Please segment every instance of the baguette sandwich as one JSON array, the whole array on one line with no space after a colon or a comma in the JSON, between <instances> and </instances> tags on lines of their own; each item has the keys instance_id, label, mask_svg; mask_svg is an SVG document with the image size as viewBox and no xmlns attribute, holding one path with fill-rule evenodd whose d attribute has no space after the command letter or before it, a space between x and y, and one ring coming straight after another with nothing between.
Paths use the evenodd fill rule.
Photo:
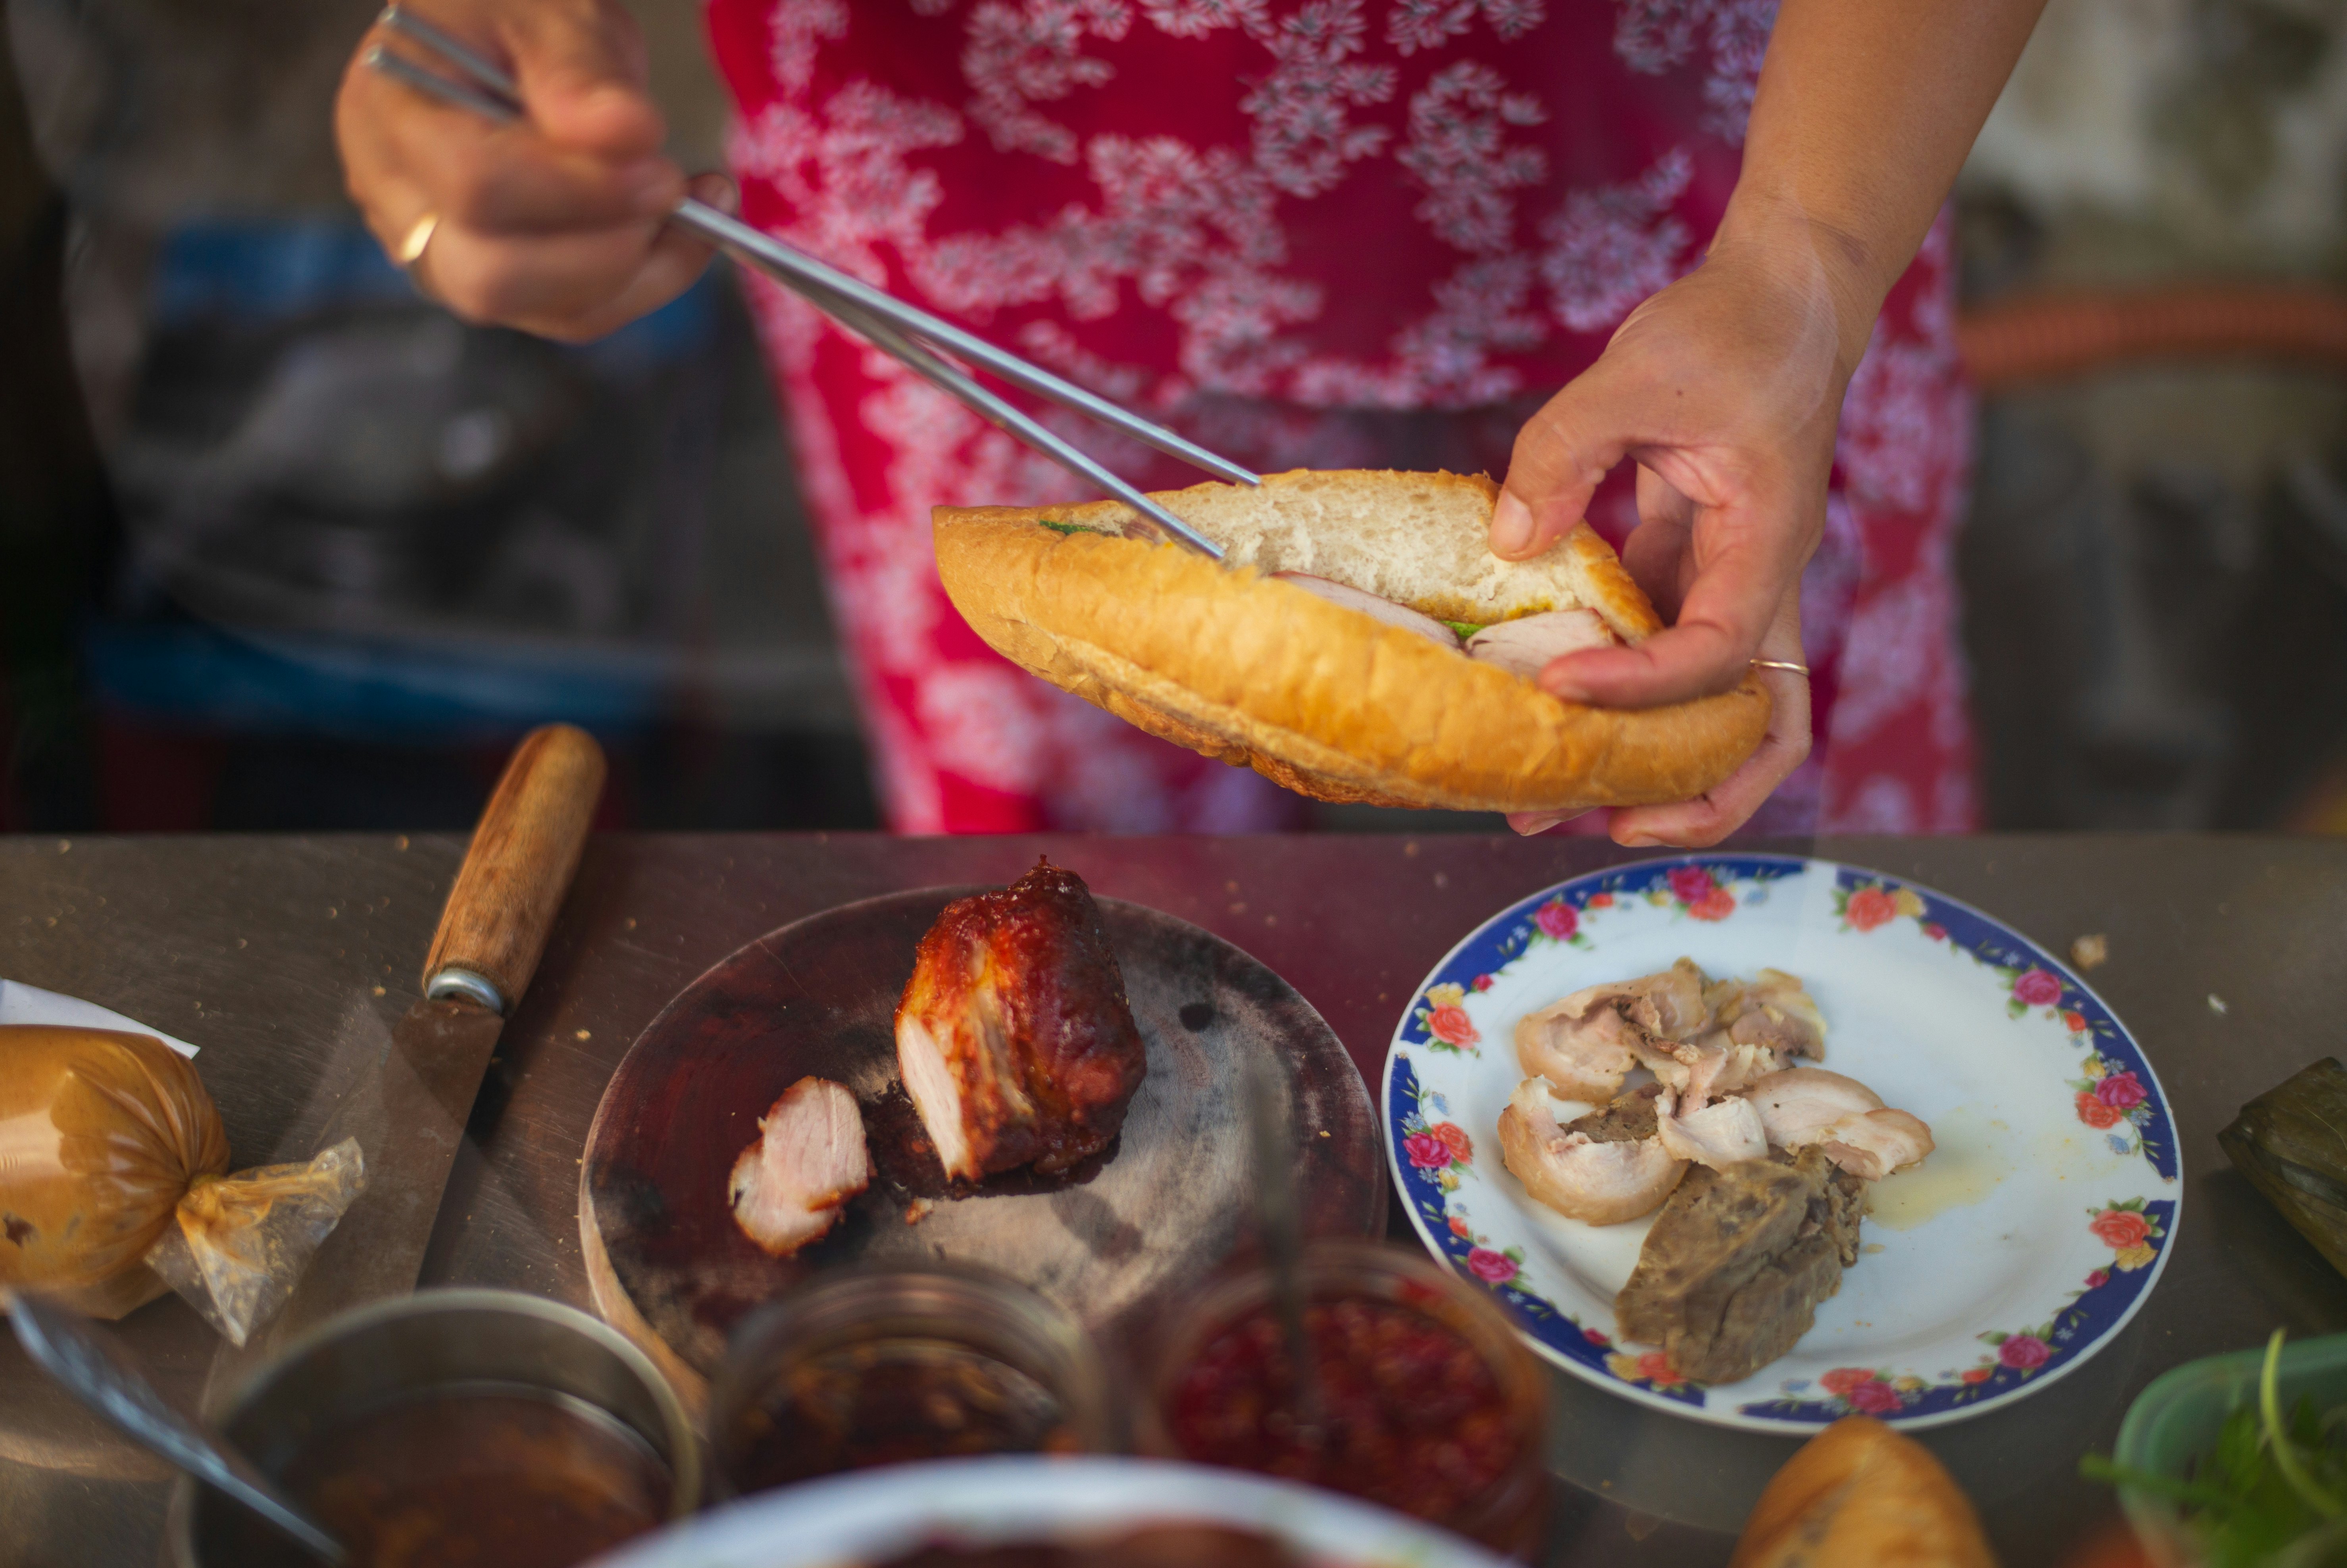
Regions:
<instances>
[{"instance_id":1,"label":"baguette sandwich","mask_svg":"<svg viewBox=\"0 0 2347 1568\"><path fill-rule=\"evenodd\" d=\"M1533 681L1551 658L1581 647L1636 643L1661 628L1653 607L1606 543L1583 522L1535 560L1507 562L1489 553L1486 533L1499 487L1484 476L1368 471L1298 471L1267 477L1258 488L1210 482L1153 497L1226 551L1224 565L1181 547L1125 536L1137 515L1121 501L1040 507L937 507L933 526L941 581L958 610L989 645L1027 670L1148 732L1327 802L1520 813L1691 799L1720 783L1757 747L1769 721L1769 697L1749 675L1735 690L1663 708L1612 711L1560 701Z\"/></svg>"}]
</instances>

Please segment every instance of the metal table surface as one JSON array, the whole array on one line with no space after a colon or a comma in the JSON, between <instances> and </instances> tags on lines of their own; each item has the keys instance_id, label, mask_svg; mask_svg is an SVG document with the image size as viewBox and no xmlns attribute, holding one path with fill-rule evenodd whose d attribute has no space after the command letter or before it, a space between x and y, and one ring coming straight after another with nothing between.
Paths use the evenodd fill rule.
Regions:
<instances>
[{"instance_id":1,"label":"metal table surface","mask_svg":"<svg viewBox=\"0 0 2347 1568\"><path fill-rule=\"evenodd\" d=\"M1154 906L1227 937L1286 976L1327 1019L1374 1083L1393 1022L1415 983L1463 932L1495 909L1551 882L1633 856L1599 842L1471 837L893 839L876 836L629 836L594 840L534 985L507 1030L439 1215L424 1280L508 1286L586 1304L575 1223L576 1162L601 1089L632 1039L677 989L745 940L833 904L915 886L1010 879L1046 851L1106 894ZM2347 842L2213 835L1989 836L1926 840L1855 838L1790 846L1920 880L1984 908L2056 951L2085 931L2106 932L2112 957L2092 981L2140 1039L2177 1111L2189 1196L2166 1274L2143 1312L2112 1346L2043 1395L1922 1437L1976 1500L2006 1564L2057 1563L2116 1517L2110 1494L2075 1477L2080 1452L2110 1447L2126 1405L2158 1372L2206 1353L2260 1343L2276 1324L2301 1336L2347 1329L2347 1285L2226 1165L2214 1137L2241 1102L2335 1048L2347 1004ZM462 844L448 837L219 837L0 840L0 976L96 999L195 1042L241 1165L305 1154L353 1061L380 1051L405 1009ZM1724 1563L1743 1513L1794 1441L1705 1428L1555 1377L1552 1457L1560 1476L1553 1561L1561 1564ZM53 1398L9 1343L0 1345L0 1564L146 1565L157 1560L166 1485L159 1472ZM193 1313L167 1297L120 1326L184 1395L200 1390L211 1344Z\"/></svg>"}]
</instances>

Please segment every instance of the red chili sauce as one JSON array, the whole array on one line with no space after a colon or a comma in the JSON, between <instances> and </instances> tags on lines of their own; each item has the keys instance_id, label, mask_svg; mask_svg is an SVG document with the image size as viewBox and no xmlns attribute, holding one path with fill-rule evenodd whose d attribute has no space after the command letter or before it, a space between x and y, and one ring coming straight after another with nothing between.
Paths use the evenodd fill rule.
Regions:
<instances>
[{"instance_id":1,"label":"red chili sauce","mask_svg":"<svg viewBox=\"0 0 2347 1568\"><path fill-rule=\"evenodd\" d=\"M1298 1425L1282 1328L1268 1307L1214 1332L1167 1394L1165 1411L1174 1441L1192 1460L1289 1478L1363 1497L1429 1520L1448 1519L1483 1497L1518 1464L1522 1444L1510 1419L1508 1401L1485 1360L1459 1332L1422 1312L1391 1301L1354 1298L1312 1304L1306 1312L1307 1333L1316 1353L1326 1417L1317 1442Z\"/></svg>"}]
</instances>

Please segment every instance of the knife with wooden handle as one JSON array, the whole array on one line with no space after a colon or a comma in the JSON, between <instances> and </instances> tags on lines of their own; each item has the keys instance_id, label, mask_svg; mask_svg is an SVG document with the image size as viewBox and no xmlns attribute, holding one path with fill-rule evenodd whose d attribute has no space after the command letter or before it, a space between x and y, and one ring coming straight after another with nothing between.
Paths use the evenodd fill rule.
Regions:
<instances>
[{"instance_id":1,"label":"knife with wooden handle","mask_svg":"<svg viewBox=\"0 0 2347 1568\"><path fill-rule=\"evenodd\" d=\"M506 1019L531 979L581 856L607 768L600 748L586 732L559 723L535 730L519 745L486 807L450 892L424 972L425 994L393 1029L382 1055L333 1113L318 1147L356 1136L364 1157L366 1186L319 1253L267 1337L272 1345L340 1310L413 1290L470 1111Z\"/></svg>"}]
</instances>

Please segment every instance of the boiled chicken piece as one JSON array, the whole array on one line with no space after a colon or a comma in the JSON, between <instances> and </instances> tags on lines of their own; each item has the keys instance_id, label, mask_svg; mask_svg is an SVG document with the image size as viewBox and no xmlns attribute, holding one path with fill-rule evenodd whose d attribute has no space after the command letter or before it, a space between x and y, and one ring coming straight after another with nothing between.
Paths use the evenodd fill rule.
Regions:
<instances>
[{"instance_id":1,"label":"boiled chicken piece","mask_svg":"<svg viewBox=\"0 0 2347 1568\"><path fill-rule=\"evenodd\" d=\"M1469 637L1464 647L1471 657L1494 665L1528 681L1533 681L1549 662L1566 654L1587 649L1617 646L1617 640L1596 612L1583 609L1543 612L1488 625Z\"/></svg>"},{"instance_id":2,"label":"boiled chicken piece","mask_svg":"<svg viewBox=\"0 0 2347 1568\"><path fill-rule=\"evenodd\" d=\"M871 1168L860 1115L854 1097L839 1083L811 1076L795 1081L759 1120L760 1137L742 1152L729 1177L728 1196L737 1225L769 1254L785 1257L825 1234L837 1220L847 1200L869 1186Z\"/></svg>"},{"instance_id":3,"label":"boiled chicken piece","mask_svg":"<svg viewBox=\"0 0 2347 1568\"><path fill-rule=\"evenodd\" d=\"M1797 1068L1775 1075L1751 1091L1748 1097L1759 1114L1770 1143L1793 1150L1819 1140L1829 1127L1846 1117L1881 1109L1885 1102L1864 1084L1850 1077L1819 1068Z\"/></svg>"},{"instance_id":4,"label":"boiled chicken piece","mask_svg":"<svg viewBox=\"0 0 2347 1568\"><path fill-rule=\"evenodd\" d=\"M1693 1037L1709 1019L1702 1004L1704 976L1692 961L1683 958L1672 969L1624 982L1614 982L1584 989L1520 1020L1515 1031L1520 1065L1528 1072L1544 1077L1564 1096L1596 1103L1613 1096L1645 1049Z\"/></svg>"},{"instance_id":5,"label":"boiled chicken piece","mask_svg":"<svg viewBox=\"0 0 2347 1568\"><path fill-rule=\"evenodd\" d=\"M1656 1101L1658 1139L1663 1149L1670 1156L1720 1170L1739 1161L1766 1158L1769 1143L1756 1108L1747 1101L1731 1096L1684 1115L1678 1114L1667 1090Z\"/></svg>"},{"instance_id":6,"label":"boiled chicken piece","mask_svg":"<svg viewBox=\"0 0 2347 1568\"><path fill-rule=\"evenodd\" d=\"M1555 1102L1543 1080L1537 1077L1523 1080L1500 1115L1498 1128L1503 1162L1534 1198L1564 1215L1595 1225L1608 1225L1641 1217L1662 1204L1685 1172L1686 1164L1665 1151L1657 1136L1656 1091L1651 1085L1618 1097L1608 1105L1560 1128L1554 1118Z\"/></svg>"},{"instance_id":7,"label":"boiled chicken piece","mask_svg":"<svg viewBox=\"0 0 2347 1568\"><path fill-rule=\"evenodd\" d=\"M1042 862L1012 886L951 902L922 939L894 1020L901 1077L948 1176L970 1180L1022 1165L1055 1172L1103 1149L1121 1129L1128 1105L1146 1072L1145 1049L1132 1016L1118 964L1089 890L1079 876Z\"/></svg>"},{"instance_id":8,"label":"boiled chicken piece","mask_svg":"<svg viewBox=\"0 0 2347 1568\"><path fill-rule=\"evenodd\" d=\"M1708 980L1691 958L1682 958L1670 968L1612 988L1624 998L1624 1013L1649 1040L1689 1040L1700 1034L1711 1020L1702 998Z\"/></svg>"},{"instance_id":9,"label":"boiled chicken piece","mask_svg":"<svg viewBox=\"0 0 2347 1568\"><path fill-rule=\"evenodd\" d=\"M1275 578L1342 607L1358 610L1383 622L1426 638L1453 651L1460 648L1460 638L1448 625L1407 607L1329 579L1295 572L1284 571L1273 574Z\"/></svg>"},{"instance_id":10,"label":"boiled chicken piece","mask_svg":"<svg viewBox=\"0 0 2347 1568\"><path fill-rule=\"evenodd\" d=\"M1614 1004L1607 987L1579 992L1524 1017L1516 1025L1515 1037L1520 1066L1527 1072L1544 1079L1566 1098L1599 1104L1614 1095L1627 1073L1637 1064L1641 1036Z\"/></svg>"},{"instance_id":11,"label":"boiled chicken piece","mask_svg":"<svg viewBox=\"0 0 2347 1568\"><path fill-rule=\"evenodd\" d=\"M1821 1012L1798 977L1772 968L1763 968L1755 981L1728 980L1706 989L1705 1000L1714 1012L1716 1029L1726 1035L1728 1044L1765 1047L1781 1053L1823 1061L1826 1024Z\"/></svg>"},{"instance_id":12,"label":"boiled chicken piece","mask_svg":"<svg viewBox=\"0 0 2347 1568\"><path fill-rule=\"evenodd\" d=\"M1683 1115L1700 1111L1715 1097L1740 1092L1786 1067L1780 1054L1764 1046L1727 1044L1718 1030L1692 1044L1640 1045L1636 1051L1639 1061L1680 1099Z\"/></svg>"},{"instance_id":13,"label":"boiled chicken piece","mask_svg":"<svg viewBox=\"0 0 2347 1568\"><path fill-rule=\"evenodd\" d=\"M1936 1147L1927 1124L1911 1113L1892 1107L1846 1117L1834 1124L1816 1144L1838 1167L1867 1180L1875 1180L1922 1161Z\"/></svg>"},{"instance_id":14,"label":"boiled chicken piece","mask_svg":"<svg viewBox=\"0 0 2347 1568\"><path fill-rule=\"evenodd\" d=\"M1934 1146L1927 1124L1906 1112L1887 1108L1880 1097L1859 1081L1823 1069L1803 1068L1777 1074L1750 1091L1748 1099L1758 1112L1769 1143L1789 1150L1815 1144L1837 1165L1870 1181L1923 1159Z\"/></svg>"}]
</instances>

